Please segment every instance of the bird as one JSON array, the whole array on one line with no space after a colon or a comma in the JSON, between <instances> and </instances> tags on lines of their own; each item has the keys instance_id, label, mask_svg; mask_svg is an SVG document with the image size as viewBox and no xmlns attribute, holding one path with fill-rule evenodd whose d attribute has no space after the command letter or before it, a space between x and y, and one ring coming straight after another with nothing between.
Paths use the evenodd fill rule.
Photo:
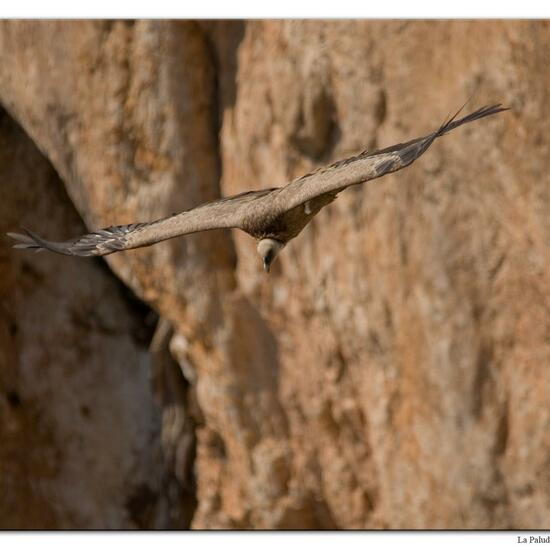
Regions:
<instances>
[{"instance_id":1,"label":"bird","mask_svg":"<svg viewBox=\"0 0 550 550\"><path fill-rule=\"evenodd\" d=\"M149 246L168 239L214 229L241 229L257 241L257 251L261 259L265 272L269 274L272 263L288 242L295 238L316 215L320 210L334 201L340 192L351 186L361 184L407 167L427 151L436 139L465 124L509 110L501 104L482 107L462 118L457 119L464 106L432 133L406 142L370 152L366 150L356 155L333 163L301 176L284 186L250 191L204 203L189 210L150 222L112 226L63 242L55 242L46 240L27 229L23 229L26 234L12 233L6 234L16 241L15 248L33 249L37 251L47 250L60 254L72 256L104 256L121 251Z\"/></svg>"}]
</instances>

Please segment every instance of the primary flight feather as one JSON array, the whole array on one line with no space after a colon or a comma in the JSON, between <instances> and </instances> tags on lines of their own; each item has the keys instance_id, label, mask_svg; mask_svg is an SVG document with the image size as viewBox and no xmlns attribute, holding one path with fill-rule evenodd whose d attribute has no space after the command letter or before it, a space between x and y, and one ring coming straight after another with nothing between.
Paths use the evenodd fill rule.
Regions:
<instances>
[{"instance_id":1,"label":"primary flight feather","mask_svg":"<svg viewBox=\"0 0 550 550\"><path fill-rule=\"evenodd\" d=\"M10 237L19 242L14 247L41 250L48 250L61 254L77 256L101 256L124 250L148 246L167 239L212 229L231 228L241 229L259 241L258 250L263 262L264 269L268 272L274 259L281 249L302 230L321 209L333 201L339 192L350 186L363 183L401 169L411 164L426 151L435 140L461 125L508 110L499 104L482 108L456 121L457 114L431 134L373 152L363 152L355 156L339 161L298 178L283 187L246 192L231 197L218 199L178 214L151 222L108 227L68 241L60 242L47 241L30 231L25 229L26 234L8 233Z\"/></svg>"}]
</instances>

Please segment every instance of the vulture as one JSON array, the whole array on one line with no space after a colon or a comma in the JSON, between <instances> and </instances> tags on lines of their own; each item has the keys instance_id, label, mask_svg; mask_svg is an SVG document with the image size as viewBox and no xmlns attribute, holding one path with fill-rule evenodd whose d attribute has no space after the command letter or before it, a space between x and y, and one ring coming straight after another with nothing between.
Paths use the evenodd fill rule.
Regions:
<instances>
[{"instance_id":1,"label":"vulture","mask_svg":"<svg viewBox=\"0 0 550 550\"><path fill-rule=\"evenodd\" d=\"M335 200L339 193L348 187L369 181L409 166L425 152L437 138L464 124L508 110L499 104L481 108L462 118L456 119L462 109L437 129L428 135L372 152L366 151L308 173L281 187L250 191L205 203L186 211L151 222L112 226L63 242L49 241L24 228L26 234L8 233L11 238L17 241L14 247L49 251L72 256L103 256L125 250L149 246L165 240L206 230L235 228L246 232L258 242L257 249L262 261L264 270L269 273L272 262L289 241L296 237L321 209Z\"/></svg>"}]
</instances>

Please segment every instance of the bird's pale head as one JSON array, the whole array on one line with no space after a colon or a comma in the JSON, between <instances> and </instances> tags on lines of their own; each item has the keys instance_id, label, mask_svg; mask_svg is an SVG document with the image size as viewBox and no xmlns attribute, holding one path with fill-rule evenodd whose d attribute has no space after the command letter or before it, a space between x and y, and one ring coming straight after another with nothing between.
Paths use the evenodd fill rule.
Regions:
<instances>
[{"instance_id":1,"label":"bird's pale head","mask_svg":"<svg viewBox=\"0 0 550 550\"><path fill-rule=\"evenodd\" d=\"M258 244L257 249L259 254L262 259L264 270L269 273L271 264L281 249L283 248L284 244L275 239L267 238L261 240Z\"/></svg>"}]
</instances>

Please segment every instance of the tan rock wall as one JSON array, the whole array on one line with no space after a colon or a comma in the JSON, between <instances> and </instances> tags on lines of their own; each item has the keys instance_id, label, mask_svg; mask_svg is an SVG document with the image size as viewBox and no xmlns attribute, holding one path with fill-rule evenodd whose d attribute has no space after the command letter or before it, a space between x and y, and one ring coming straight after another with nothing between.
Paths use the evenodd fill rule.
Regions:
<instances>
[{"instance_id":1,"label":"tan rock wall","mask_svg":"<svg viewBox=\"0 0 550 550\"><path fill-rule=\"evenodd\" d=\"M2 237L0 273L0 528L131 528L169 525L162 507L165 500L161 476L164 470L159 447L159 411L154 405L150 385L151 358L147 348L152 332L147 311L112 275L101 261L81 262L71 260L63 262L49 254L23 254L7 246L7 237ZM48 232L79 232L85 229L53 168L31 141L2 110L0 116L0 229L3 235L19 225L32 226L38 223Z\"/></svg>"},{"instance_id":2,"label":"tan rock wall","mask_svg":"<svg viewBox=\"0 0 550 550\"><path fill-rule=\"evenodd\" d=\"M253 243L246 235L211 232L108 258L112 270L174 326L171 350L192 388L189 405L197 438L195 527L240 527L543 528L550 514L548 466L550 453L550 277L550 208L548 104L550 36L548 22L331 21L157 22L4 22L0 28L0 100L54 164L84 220L90 227L153 219L221 195L282 184L310 169L368 148L388 145L430 131L471 97L468 109L496 101L509 105L513 111L454 132L440 141L410 169L347 191L286 248L268 279L262 271ZM49 234L52 238L70 236L68 228Z\"/></svg>"}]
</instances>

